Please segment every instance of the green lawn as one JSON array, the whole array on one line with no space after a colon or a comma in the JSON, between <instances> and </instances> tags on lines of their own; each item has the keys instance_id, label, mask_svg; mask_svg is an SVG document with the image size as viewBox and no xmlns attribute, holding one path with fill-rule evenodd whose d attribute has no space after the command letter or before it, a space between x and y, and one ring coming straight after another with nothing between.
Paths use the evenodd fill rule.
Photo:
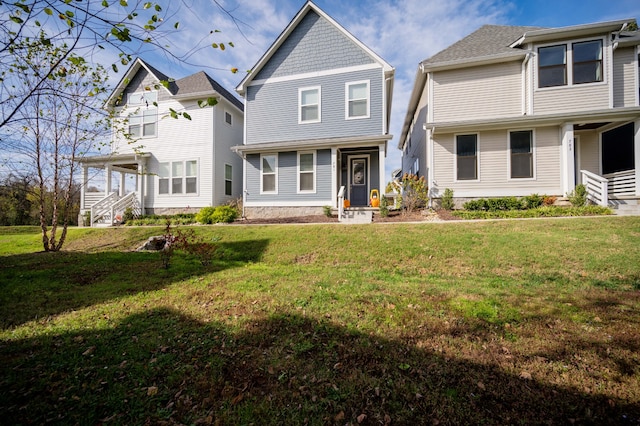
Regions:
<instances>
[{"instance_id":1,"label":"green lawn","mask_svg":"<svg viewBox=\"0 0 640 426\"><path fill-rule=\"evenodd\" d=\"M191 228L203 239L219 238L215 261L205 268L193 257L177 251L169 269L163 269L159 254L133 252L148 236L162 234L162 228L71 229L64 253L40 253L38 229L0 228L0 418L4 424L335 424L639 424L640 415L640 217L597 217L593 218L410 224L238 226L199 226Z\"/></svg>"}]
</instances>

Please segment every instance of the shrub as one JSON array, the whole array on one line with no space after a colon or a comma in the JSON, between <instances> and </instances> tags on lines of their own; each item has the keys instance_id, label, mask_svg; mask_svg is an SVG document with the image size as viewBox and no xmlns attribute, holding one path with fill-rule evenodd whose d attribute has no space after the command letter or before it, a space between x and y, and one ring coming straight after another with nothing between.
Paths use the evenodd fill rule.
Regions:
<instances>
[{"instance_id":1,"label":"shrub","mask_svg":"<svg viewBox=\"0 0 640 426\"><path fill-rule=\"evenodd\" d=\"M486 201L488 200L484 199L479 199L475 200L472 200L468 201L463 204L463 208L466 210L473 211L478 211L487 210Z\"/></svg>"},{"instance_id":2,"label":"shrub","mask_svg":"<svg viewBox=\"0 0 640 426\"><path fill-rule=\"evenodd\" d=\"M441 199L441 207L446 210L453 210L454 208L453 194L454 194L453 190L449 188L446 188Z\"/></svg>"},{"instance_id":3,"label":"shrub","mask_svg":"<svg viewBox=\"0 0 640 426\"><path fill-rule=\"evenodd\" d=\"M326 217L332 217L332 207L327 205L326 205L324 206L323 207L323 212Z\"/></svg>"},{"instance_id":4,"label":"shrub","mask_svg":"<svg viewBox=\"0 0 640 426\"><path fill-rule=\"evenodd\" d=\"M403 206L407 212L411 212L425 206L428 199L428 187L424 176L418 177L417 175L405 173L402 178L402 190L403 188L402 196Z\"/></svg>"},{"instance_id":5,"label":"shrub","mask_svg":"<svg viewBox=\"0 0 640 426\"><path fill-rule=\"evenodd\" d=\"M586 205L587 200L587 196L586 187L582 184L578 184L573 191L566 195L573 207L581 207Z\"/></svg>"},{"instance_id":6,"label":"shrub","mask_svg":"<svg viewBox=\"0 0 640 426\"><path fill-rule=\"evenodd\" d=\"M205 207L200 210L196 215L196 221L203 224L224 223L229 223L234 221L238 216L238 210L233 207L229 205L223 205L216 207Z\"/></svg>"},{"instance_id":7,"label":"shrub","mask_svg":"<svg viewBox=\"0 0 640 426\"><path fill-rule=\"evenodd\" d=\"M554 204L556 202L557 198L558 197L544 195L543 198L543 205L546 206L550 206Z\"/></svg>"},{"instance_id":8,"label":"shrub","mask_svg":"<svg viewBox=\"0 0 640 426\"><path fill-rule=\"evenodd\" d=\"M381 217L388 217L389 214L388 203L387 197L383 195L381 198L379 208L379 212Z\"/></svg>"},{"instance_id":9,"label":"shrub","mask_svg":"<svg viewBox=\"0 0 640 426\"><path fill-rule=\"evenodd\" d=\"M524 207L528 209L531 209L539 207L543 204L544 200L544 197L537 194L531 194L531 195L524 197L523 200Z\"/></svg>"}]
</instances>

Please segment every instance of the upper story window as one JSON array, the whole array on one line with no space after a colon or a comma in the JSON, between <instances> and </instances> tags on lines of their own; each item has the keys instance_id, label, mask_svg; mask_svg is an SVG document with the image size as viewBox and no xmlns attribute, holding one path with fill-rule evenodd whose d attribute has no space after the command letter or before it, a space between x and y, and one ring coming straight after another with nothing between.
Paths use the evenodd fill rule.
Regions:
<instances>
[{"instance_id":1,"label":"upper story window","mask_svg":"<svg viewBox=\"0 0 640 426\"><path fill-rule=\"evenodd\" d=\"M357 82L346 83L346 119L363 118L368 118L370 115L370 104L369 99L370 97L369 80Z\"/></svg>"},{"instance_id":2,"label":"upper story window","mask_svg":"<svg viewBox=\"0 0 640 426\"><path fill-rule=\"evenodd\" d=\"M157 135L157 91L145 91L143 92L129 93L126 105L134 110L128 117L129 123L129 133L133 138L152 137Z\"/></svg>"},{"instance_id":3,"label":"upper story window","mask_svg":"<svg viewBox=\"0 0 640 426\"><path fill-rule=\"evenodd\" d=\"M469 134L467 135L456 135L456 180L478 180L478 134Z\"/></svg>"},{"instance_id":4,"label":"upper story window","mask_svg":"<svg viewBox=\"0 0 640 426\"><path fill-rule=\"evenodd\" d=\"M567 53L566 45L559 45L540 48L538 52L539 54L539 87L546 87L566 85L567 81L566 59Z\"/></svg>"},{"instance_id":5,"label":"upper story window","mask_svg":"<svg viewBox=\"0 0 640 426\"><path fill-rule=\"evenodd\" d=\"M299 123L315 123L321 121L321 92L320 87L312 87L310 88L301 88L299 91Z\"/></svg>"},{"instance_id":6,"label":"upper story window","mask_svg":"<svg viewBox=\"0 0 640 426\"><path fill-rule=\"evenodd\" d=\"M599 39L542 47L538 48L538 86L542 88L590 83L603 81L603 40Z\"/></svg>"},{"instance_id":7,"label":"upper story window","mask_svg":"<svg viewBox=\"0 0 640 426\"><path fill-rule=\"evenodd\" d=\"M261 193L277 193L277 173L278 169L277 158L277 154L262 154L261 157Z\"/></svg>"},{"instance_id":8,"label":"upper story window","mask_svg":"<svg viewBox=\"0 0 640 426\"><path fill-rule=\"evenodd\" d=\"M232 114L226 111L225 112L225 122L230 125L232 125Z\"/></svg>"},{"instance_id":9,"label":"upper story window","mask_svg":"<svg viewBox=\"0 0 640 426\"><path fill-rule=\"evenodd\" d=\"M602 40L595 40L585 42L573 43L572 47L573 57L573 83L577 84L595 82L599 82L603 80L602 45Z\"/></svg>"}]
</instances>

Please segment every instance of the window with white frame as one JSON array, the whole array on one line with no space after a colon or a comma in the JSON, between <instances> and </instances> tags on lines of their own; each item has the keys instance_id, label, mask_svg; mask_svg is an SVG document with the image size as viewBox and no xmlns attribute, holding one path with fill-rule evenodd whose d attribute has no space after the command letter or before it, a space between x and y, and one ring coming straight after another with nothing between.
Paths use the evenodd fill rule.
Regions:
<instances>
[{"instance_id":1,"label":"window with white frame","mask_svg":"<svg viewBox=\"0 0 640 426\"><path fill-rule=\"evenodd\" d=\"M298 152L298 192L315 192L315 152Z\"/></svg>"},{"instance_id":2,"label":"window with white frame","mask_svg":"<svg viewBox=\"0 0 640 426\"><path fill-rule=\"evenodd\" d=\"M266 155L261 155L261 193L277 193L277 172L278 168L277 161L277 154L268 154Z\"/></svg>"},{"instance_id":3,"label":"window with white frame","mask_svg":"<svg viewBox=\"0 0 640 426\"><path fill-rule=\"evenodd\" d=\"M188 160L186 161L165 162L159 164L158 181L158 193L168 195L189 194L193 194L197 193L198 168L197 160Z\"/></svg>"},{"instance_id":4,"label":"window with white frame","mask_svg":"<svg viewBox=\"0 0 640 426\"><path fill-rule=\"evenodd\" d=\"M368 118L370 115L370 104L369 100L370 96L369 81L363 81L346 83L346 119L363 118Z\"/></svg>"},{"instance_id":5,"label":"window with white frame","mask_svg":"<svg viewBox=\"0 0 640 426\"><path fill-rule=\"evenodd\" d=\"M135 109L128 117L129 133L133 138L152 137L157 135L157 91L144 91L144 92L129 93L127 100L127 106Z\"/></svg>"},{"instance_id":6,"label":"window with white frame","mask_svg":"<svg viewBox=\"0 0 640 426\"><path fill-rule=\"evenodd\" d=\"M530 129L523 131L513 131L509 133L510 157L510 176L512 179L527 178L534 178L534 160L533 156L534 152L533 139L533 133Z\"/></svg>"},{"instance_id":7,"label":"window with white frame","mask_svg":"<svg viewBox=\"0 0 640 426\"><path fill-rule=\"evenodd\" d=\"M299 89L299 123L315 123L321 121L321 92L320 87L311 87L309 88L303 88Z\"/></svg>"},{"instance_id":8,"label":"window with white frame","mask_svg":"<svg viewBox=\"0 0 640 426\"><path fill-rule=\"evenodd\" d=\"M456 135L456 180L478 180L478 134L469 134L467 135Z\"/></svg>"},{"instance_id":9,"label":"window with white frame","mask_svg":"<svg viewBox=\"0 0 640 426\"><path fill-rule=\"evenodd\" d=\"M603 39L597 39L564 44L538 47L538 87L542 88L599 82L603 82Z\"/></svg>"},{"instance_id":10,"label":"window with white frame","mask_svg":"<svg viewBox=\"0 0 640 426\"><path fill-rule=\"evenodd\" d=\"M225 195L230 196L232 195L232 178L233 174L232 170L232 166L228 164L225 164Z\"/></svg>"}]
</instances>

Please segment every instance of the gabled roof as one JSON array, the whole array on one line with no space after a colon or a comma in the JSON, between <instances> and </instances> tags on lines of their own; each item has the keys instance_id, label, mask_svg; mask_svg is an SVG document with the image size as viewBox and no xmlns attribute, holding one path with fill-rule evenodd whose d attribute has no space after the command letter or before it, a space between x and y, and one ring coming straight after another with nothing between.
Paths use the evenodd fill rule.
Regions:
<instances>
[{"instance_id":1,"label":"gabled roof","mask_svg":"<svg viewBox=\"0 0 640 426\"><path fill-rule=\"evenodd\" d=\"M131 65L127 71L123 76L110 96L105 103L104 107L113 106L136 74L142 67L159 81L170 81L169 77L148 64L138 57ZM170 83L169 88L162 86L162 89L167 91L171 95L173 95Z\"/></svg>"},{"instance_id":2,"label":"gabled roof","mask_svg":"<svg viewBox=\"0 0 640 426\"><path fill-rule=\"evenodd\" d=\"M539 27L515 26L484 25L474 32L431 57L421 62L422 67L428 69L439 68L458 65L463 63L494 59L498 60L501 59L508 60L523 56L522 50L509 47L512 43L528 31L540 29Z\"/></svg>"},{"instance_id":3,"label":"gabled roof","mask_svg":"<svg viewBox=\"0 0 640 426\"><path fill-rule=\"evenodd\" d=\"M243 103L230 92L203 71L178 80L176 80L174 84L176 88L174 95L176 98L193 97L193 96L211 94L213 91L216 92L226 99L242 111L243 109Z\"/></svg>"},{"instance_id":4,"label":"gabled roof","mask_svg":"<svg viewBox=\"0 0 640 426\"><path fill-rule=\"evenodd\" d=\"M168 88L161 84L159 90L164 90L172 97L179 99L191 98L198 96L210 96L218 94L229 101L241 111L244 109L242 102L203 71L201 71L181 79L174 80L141 59L137 58L124 75L105 104L105 106L113 105L120 95L126 88L138 71L143 68L153 76L155 80L168 82Z\"/></svg>"},{"instance_id":5,"label":"gabled roof","mask_svg":"<svg viewBox=\"0 0 640 426\"><path fill-rule=\"evenodd\" d=\"M248 85L252 82L254 78L300 23L305 16L311 11L316 13L331 24L348 38L356 44L372 58L376 62L382 65L385 73L394 73L394 68L383 59L350 33L343 27L311 1L308 0L284 30L253 67L251 71L240 83L236 88L236 91L243 96Z\"/></svg>"}]
</instances>

